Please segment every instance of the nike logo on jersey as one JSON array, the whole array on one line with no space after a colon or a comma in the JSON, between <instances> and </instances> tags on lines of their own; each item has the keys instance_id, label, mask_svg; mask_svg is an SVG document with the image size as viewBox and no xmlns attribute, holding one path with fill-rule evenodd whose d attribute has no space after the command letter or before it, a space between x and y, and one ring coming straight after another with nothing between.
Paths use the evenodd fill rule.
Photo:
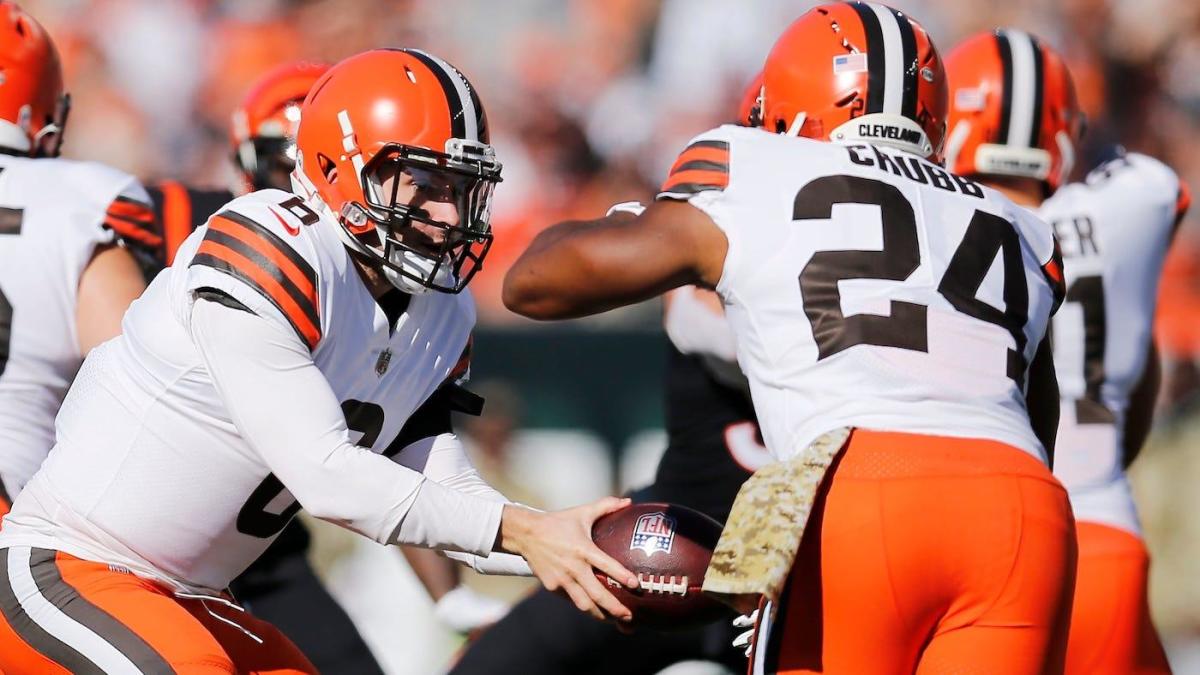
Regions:
<instances>
[{"instance_id":1,"label":"nike logo on jersey","mask_svg":"<svg viewBox=\"0 0 1200 675\"><path fill-rule=\"evenodd\" d=\"M284 217L275 211L273 206L268 208L288 234L292 236L298 236L299 232L299 228L288 224Z\"/></svg>"},{"instance_id":2,"label":"nike logo on jersey","mask_svg":"<svg viewBox=\"0 0 1200 675\"><path fill-rule=\"evenodd\" d=\"M950 192L955 192L982 199L984 195L982 188L973 181L950 173L939 167L914 156L901 153L894 156L887 154L874 145L857 144L845 146L852 163L862 166L873 167L894 175ZM865 127L882 125L861 125Z\"/></svg>"}]
</instances>

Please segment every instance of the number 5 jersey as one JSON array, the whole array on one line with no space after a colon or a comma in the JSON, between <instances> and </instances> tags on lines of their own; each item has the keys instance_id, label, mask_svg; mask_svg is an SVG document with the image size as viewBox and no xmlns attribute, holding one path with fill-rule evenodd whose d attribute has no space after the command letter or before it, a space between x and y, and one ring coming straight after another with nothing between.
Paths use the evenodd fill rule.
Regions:
<instances>
[{"instance_id":1,"label":"number 5 jersey","mask_svg":"<svg viewBox=\"0 0 1200 675\"><path fill-rule=\"evenodd\" d=\"M1053 227L1062 245L1067 286L1066 301L1052 323L1056 372L1062 399L1054 471L1069 492L1077 520L1098 522L1138 534L1141 530L1123 468L1134 458L1124 456L1124 440L1131 395L1146 369L1159 277L1173 231L1188 206L1188 191L1169 167L1145 155L1127 154L1097 168L1083 182L1064 186L1037 211Z\"/></svg>"},{"instance_id":2,"label":"number 5 jersey","mask_svg":"<svg viewBox=\"0 0 1200 675\"><path fill-rule=\"evenodd\" d=\"M82 367L57 419L57 443L40 471L17 500L0 533L0 546L28 546L59 550L84 559L104 562L195 591L219 590L256 559L300 508L383 543L412 543L487 557L494 543L504 500L479 479L448 427L448 409L437 404L446 383L457 375L475 319L470 294L386 295L377 302L364 283L329 218L315 214L298 196L266 189L234 200L185 241L173 261L126 314L122 336L94 350Z\"/></svg>"},{"instance_id":3,"label":"number 5 jersey","mask_svg":"<svg viewBox=\"0 0 1200 675\"><path fill-rule=\"evenodd\" d=\"M723 126L697 137L679 156L658 197L686 201L708 214L729 240L723 275L717 287L737 335L738 362L748 377L766 445L781 460L793 456L822 433L843 426L943 436L992 439L1018 447L1045 461L1045 452L1030 426L1025 401L1027 370L1062 294L1062 272L1051 228L998 193L910 154L867 144L843 145L768 133L757 129Z\"/></svg>"}]
</instances>

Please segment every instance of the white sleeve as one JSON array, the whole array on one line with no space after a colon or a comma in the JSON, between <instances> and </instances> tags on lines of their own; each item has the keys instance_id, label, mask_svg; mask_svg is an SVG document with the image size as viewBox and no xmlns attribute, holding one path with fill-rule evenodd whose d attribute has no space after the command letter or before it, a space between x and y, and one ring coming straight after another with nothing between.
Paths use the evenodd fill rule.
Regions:
<instances>
[{"instance_id":1,"label":"white sleeve","mask_svg":"<svg viewBox=\"0 0 1200 675\"><path fill-rule=\"evenodd\" d=\"M670 302L666 306L664 318L664 328L670 340L681 353L712 356L728 362L736 362L736 345L733 331L723 313L712 308L696 297L697 289L692 286L683 286L671 292Z\"/></svg>"},{"instance_id":2,"label":"white sleeve","mask_svg":"<svg viewBox=\"0 0 1200 675\"><path fill-rule=\"evenodd\" d=\"M381 543L399 543L487 555L493 549L504 504L455 490L350 442L349 433L337 399L299 336L251 313L206 300L196 300L190 313L191 336L238 430L300 504L314 516L341 525Z\"/></svg>"},{"instance_id":3,"label":"white sleeve","mask_svg":"<svg viewBox=\"0 0 1200 675\"><path fill-rule=\"evenodd\" d=\"M484 480L467 456L459 438L454 433L443 433L419 440L404 448L395 458L399 463L423 474L427 478L462 493L501 503L510 502ZM532 576L533 572L522 557L507 553L495 552L482 556L466 553L447 551L445 556L467 565L479 573L484 574L519 576Z\"/></svg>"}]
</instances>

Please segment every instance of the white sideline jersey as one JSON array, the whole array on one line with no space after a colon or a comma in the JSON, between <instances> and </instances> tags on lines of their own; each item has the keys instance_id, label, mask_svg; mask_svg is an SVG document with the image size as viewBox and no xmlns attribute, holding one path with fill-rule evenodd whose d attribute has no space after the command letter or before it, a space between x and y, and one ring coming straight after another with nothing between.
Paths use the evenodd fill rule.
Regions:
<instances>
[{"instance_id":1,"label":"white sideline jersey","mask_svg":"<svg viewBox=\"0 0 1200 675\"><path fill-rule=\"evenodd\" d=\"M0 476L10 497L14 497L39 467L54 443L54 418L84 357L77 344L76 301L80 279L97 246L113 242L112 219L153 218L148 195L134 177L100 164L53 158L37 159L0 155Z\"/></svg>"},{"instance_id":2,"label":"white sideline jersey","mask_svg":"<svg viewBox=\"0 0 1200 675\"><path fill-rule=\"evenodd\" d=\"M1179 214L1180 181L1171 169L1146 155L1128 154L1095 169L1084 182L1063 186L1037 212L1052 225L1062 245L1067 288L1066 300L1052 323L1055 362L1061 398L1054 473L1069 491L1076 518L1115 526L1136 533L1141 531L1123 467L1123 437L1130 396L1145 370L1161 269Z\"/></svg>"},{"instance_id":3,"label":"white sideline jersey","mask_svg":"<svg viewBox=\"0 0 1200 675\"><path fill-rule=\"evenodd\" d=\"M992 439L1019 447L1045 462L1045 452L1031 428L1024 399L1027 371L1061 294L1061 268L1050 227L997 193L910 154L869 145L840 145L724 125L697 137L680 155L658 198L684 200L708 214L729 239L723 274L717 286L736 336L738 362L747 376L767 447L780 459L788 459L825 432L843 426L925 434Z\"/></svg>"},{"instance_id":4,"label":"white sideline jersey","mask_svg":"<svg viewBox=\"0 0 1200 675\"><path fill-rule=\"evenodd\" d=\"M122 336L94 350L82 367L57 419L58 441L44 465L17 500L0 533L0 546L36 546L128 568L136 573L193 589L221 590L263 552L302 505L312 513L384 543L414 543L487 556L494 541L503 504L452 490L378 454L385 453L404 465L408 439L401 431L412 414L452 375L463 356L475 318L472 296L433 293L415 296L390 318L363 283L329 216L317 215L298 196L267 189L233 200L182 244L171 267L158 275L125 316ZM413 519L423 504L432 504L437 513Z\"/></svg>"}]
</instances>

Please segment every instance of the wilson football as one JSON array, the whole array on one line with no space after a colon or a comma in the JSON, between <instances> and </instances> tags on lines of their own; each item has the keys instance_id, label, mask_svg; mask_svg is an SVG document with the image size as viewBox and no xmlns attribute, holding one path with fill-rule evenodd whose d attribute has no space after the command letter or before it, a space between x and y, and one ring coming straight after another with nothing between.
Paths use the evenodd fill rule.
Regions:
<instances>
[{"instance_id":1,"label":"wilson football","mask_svg":"<svg viewBox=\"0 0 1200 675\"><path fill-rule=\"evenodd\" d=\"M596 545L639 577L640 589L630 590L597 571L597 576L633 614L632 626L661 630L684 629L704 624L729 615L728 608L703 594L701 589L707 567L722 530L721 524L706 515L686 507L663 503L639 503L595 521L592 534Z\"/></svg>"}]
</instances>

